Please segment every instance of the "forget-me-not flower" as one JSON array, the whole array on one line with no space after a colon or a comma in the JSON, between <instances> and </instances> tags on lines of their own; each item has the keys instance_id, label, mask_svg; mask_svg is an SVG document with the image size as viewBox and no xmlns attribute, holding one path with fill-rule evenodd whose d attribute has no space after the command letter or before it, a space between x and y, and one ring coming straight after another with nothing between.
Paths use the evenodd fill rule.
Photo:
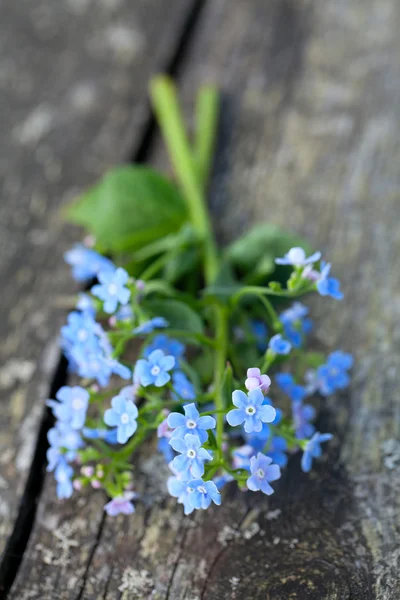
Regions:
<instances>
[{"instance_id":1,"label":"forget-me-not flower","mask_svg":"<svg viewBox=\"0 0 400 600\"><path fill-rule=\"evenodd\" d=\"M137 494L131 491L126 491L120 496L115 497L104 506L104 510L106 511L109 516L115 516L119 514L129 515L135 513L135 508L132 502L131 503L132 499L136 498Z\"/></svg>"},{"instance_id":2,"label":"forget-me-not flower","mask_svg":"<svg viewBox=\"0 0 400 600\"><path fill-rule=\"evenodd\" d=\"M155 330L165 328L169 326L169 322L163 317L155 317L138 326L133 330L133 334L138 335L150 334Z\"/></svg>"},{"instance_id":3,"label":"forget-me-not flower","mask_svg":"<svg viewBox=\"0 0 400 600\"><path fill-rule=\"evenodd\" d=\"M189 501L195 509L207 509L213 501L217 505L221 505L221 495L213 481L207 481L205 482L201 479L196 479L188 482L189 490Z\"/></svg>"},{"instance_id":4,"label":"forget-me-not flower","mask_svg":"<svg viewBox=\"0 0 400 600\"><path fill-rule=\"evenodd\" d=\"M143 353L145 358L148 358L151 353L155 350L162 350L164 354L173 356L175 359L175 368L178 368L179 364L179 360L183 355L185 351L185 346L179 341L175 339L169 337L165 334L157 334L153 339L145 348Z\"/></svg>"},{"instance_id":5,"label":"forget-me-not flower","mask_svg":"<svg viewBox=\"0 0 400 600\"><path fill-rule=\"evenodd\" d=\"M135 377L137 377L141 385L144 387L151 385L158 387L164 386L171 378L169 371L171 371L175 365L175 358L171 355L165 355L163 351L159 349L152 351L147 360L145 359L139 359L136 364L135 369Z\"/></svg>"},{"instance_id":6,"label":"forget-me-not flower","mask_svg":"<svg viewBox=\"0 0 400 600\"><path fill-rule=\"evenodd\" d=\"M271 380L269 376L265 374L261 374L260 368L253 368L247 369L247 377L245 381L245 385L246 389L250 391L254 389L259 388L266 394L268 391L271 384Z\"/></svg>"},{"instance_id":7,"label":"forget-me-not flower","mask_svg":"<svg viewBox=\"0 0 400 600\"><path fill-rule=\"evenodd\" d=\"M83 447L84 443L79 431L71 427L70 424L61 421L57 421L55 427L48 430L47 437L50 446L47 451L47 459L48 463L47 470L51 471L55 469L60 461L64 459L68 461L71 461L75 459L77 454L77 450Z\"/></svg>"},{"instance_id":8,"label":"forget-me-not flower","mask_svg":"<svg viewBox=\"0 0 400 600\"><path fill-rule=\"evenodd\" d=\"M298 439L306 439L311 437L315 431L315 427L310 421L314 420L316 416L316 412L315 408L311 405L300 402L292 402L292 409L293 421L296 437Z\"/></svg>"},{"instance_id":9,"label":"forget-me-not flower","mask_svg":"<svg viewBox=\"0 0 400 600\"><path fill-rule=\"evenodd\" d=\"M175 391L172 395L175 400L180 398L184 400L194 400L196 396L195 389L193 385L187 377L182 371L175 371L172 375L172 383Z\"/></svg>"},{"instance_id":10,"label":"forget-me-not flower","mask_svg":"<svg viewBox=\"0 0 400 600\"><path fill-rule=\"evenodd\" d=\"M250 322L251 330L256 340L257 348L263 353L267 348L267 344L268 330L266 325L263 321L259 320L253 320Z\"/></svg>"},{"instance_id":11,"label":"forget-me-not flower","mask_svg":"<svg viewBox=\"0 0 400 600\"><path fill-rule=\"evenodd\" d=\"M321 296L329 296L335 299L340 300L344 298L343 294L340 289L340 283L338 279L329 276L331 265L330 263L322 263L321 266L321 272L319 277L316 283L317 290Z\"/></svg>"},{"instance_id":12,"label":"forget-me-not flower","mask_svg":"<svg viewBox=\"0 0 400 600\"><path fill-rule=\"evenodd\" d=\"M73 486L72 482L73 470L71 466L64 460L59 462L55 470L54 475L57 484L56 489L57 497L60 499L70 498L73 493Z\"/></svg>"},{"instance_id":13,"label":"forget-me-not flower","mask_svg":"<svg viewBox=\"0 0 400 600\"><path fill-rule=\"evenodd\" d=\"M326 364L322 365L317 369L316 378L316 383L318 391L324 396L327 396L333 393L338 389L343 389L349 385L350 379L347 371L353 366L353 359L352 355L341 351L335 351L329 355Z\"/></svg>"},{"instance_id":14,"label":"forget-me-not flower","mask_svg":"<svg viewBox=\"0 0 400 600\"><path fill-rule=\"evenodd\" d=\"M261 431L263 423L269 423L273 422L276 416L276 412L272 405L264 404L264 396L260 388L249 391L247 395L242 390L235 390L232 395L232 402L237 408L228 412L226 416L227 422L232 426L237 426L244 423L244 428L246 433Z\"/></svg>"},{"instance_id":15,"label":"forget-me-not flower","mask_svg":"<svg viewBox=\"0 0 400 600\"><path fill-rule=\"evenodd\" d=\"M251 476L248 478L246 483L249 490L254 491L260 491L270 496L274 491L270 483L279 479L281 475L280 467L276 464L272 464L272 458L259 452L257 456L253 456L250 460L250 466Z\"/></svg>"},{"instance_id":16,"label":"forget-me-not flower","mask_svg":"<svg viewBox=\"0 0 400 600\"><path fill-rule=\"evenodd\" d=\"M100 283L93 286L91 290L92 293L103 301L103 308L106 313L111 314L115 312L119 304L124 305L128 303L131 293L129 289L125 287L129 279L128 273L123 268L117 268L114 272L100 271L98 274L98 279Z\"/></svg>"},{"instance_id":17,"label":"forget-me-not flower","mask_svg":"<svg viewBox=\"0 0 400 600\"><path fill-rule=\"evenodd\" d=\"M270 340L269 345L269 349L275 354L281 355L285 355L289 354L292 346L290 342L285 339L281 334L275 334Z\"/></svg>"},{"instance_id":18,"label":"forget-me-not flower","mask_svg":"<svg viewBox=\"0 0 400 600\"><path fill-rule=\"evenodd\" d=\"M182 438L187 434L191 434L195 435L199 438L201 443L204 443L208 437L206 430L215 428L216 424L215 419L211 416L206 415L201 417L194 403L183 406L185 415L175 412L169 414L167 420L168 425L173 431L171 436L178 438Z\"/></svg>"},{"instance_id":19,"label":"forget-me-not flower","mask_svg":"<svg viewBox=\"0 0 400 600\"><path fill-rule=\"evenodd\" d=\"M290 308L284 311L278 316L283 326L285 338L289 340L293 347L300 348L302 344L304 336L310 332L312 328L312 320L307 317L309 310L306 306L299 302L295 302Z\"/></svg>"},{"instance_id":20,"label":"forget-me-not flower","mask_svg":"<svg viewBox=\"0 0 400 600\"><path fill-rule=\"evenodd\" d=\"M275 263L279 265L292 265L297 267L304 266L317 262L321 257L321 252L316 252L307 258L304 249L300 247L293 247L285 254L283 258L276 258Z\"/></svg>"},{"instance_id":21,"label":"forget-me-not flower","mask_svg":"<svg viewBox=\"0 0 400 600\"><path fill-rule=\"evenodd\" d=\"M75 244L71 249L64 254L64 259L72 268L73 277L78 281L87 281L97 276L100 271L114 272L115 268L114 264L108 259L93 250L88 248L81 244Z\"/></svg>"},{"instance_id":22,"label":"forget-me-not flower","mask_svg":"<svg viewBox=\"0 0 400 600\"><path fill-rule=\"evenodd\" d=\"M172 437L169 443L175 451L179 452L181 454L175 457L172 463L172 467L179 473L190 473L195 478L201 477L204 473L204 461L213 459L208 451L201 447L201 442L197 435L187 434L182 438Z\"/></svg>"},{"instance_id":23,"label":"forget-me-not flower","mask_svg":"<svg viewBox=\"0 0 400 600\"><path fill-rule=\"evenodd\" d=\"M137 428L137 424L138 410L135 404L131 400L127 400L124 396L117 396L111 399L111 408L106 410L104 416L104 421L108 426L117 427L117 439L118 443L123 444L127 442L130 437L134 434Z\"/></svg>"},{"instance_id":24,"label":"forget-me-not flower","mask_svg":"<svg viewBox=\"0 0 400 600\"><path fill-rule=\"evenodd\" d=\"M58 420L69 423L73 429L81 429L83 426L86 418L86 414L89 402L89 394L87 390L79 386L75 386L71 387L67 386L62 386L56 394L57 401L53 400L49 400L45 403L52 408L53 413Z\"/></svg>"},{"instance_id":25,"label":"forget-me-not flower","mask_svg":"<svg viewBox=\"0 0 400 600\"><path fill-rule=\"evenodd\" d=\"M183 505L184 509L184 514L187 515L191 514L195 509L190 500L190 496L193 490L190 486L188 481L183 479L178 473L177 475L169 477L167 481L167 485L168 491L170 495L176 498L178 503Z\"/></svg>"},{"instance_id":26,"label":"forget-me-not flower","mask_svg":"<svg viewBox=\"0 0 400 600\"><path fill-rule=\"evenodd\" d=\"M305 398L307 394L307 390L302 386L296 383L292 375L288 373L279 373L275 376L275 380L282 391L286 394L291 398L292 402L301 402Z\"/></svg>"},{"instance_id":27,"label":"forget-me-not flower","mask_svg":"<svg viewBox=\"0 0 400 600\"><path fill-rule=\"evenodd\" d=\"M90 439L100 439L105 441L111 444L117 444L117 428L111 429L97 429L84 427L82 430L82 434L85 438Z\"/></svg>"},{"instance_id":28,"label":"forget-me-not flower","mask_svg":"<svg viewBox=\"0 0 400 600\"><path fill-rule=\"evenodd\" d=\"M304 472L308 472L311 470L312 464L313 459L321 456L322 452L321 443L331 440L333 437L333 435L329 433L321 434L320 432L316 432L313 436L307 443L304 450L301 461L301 467Z\"/></svg>"}]
</instances>

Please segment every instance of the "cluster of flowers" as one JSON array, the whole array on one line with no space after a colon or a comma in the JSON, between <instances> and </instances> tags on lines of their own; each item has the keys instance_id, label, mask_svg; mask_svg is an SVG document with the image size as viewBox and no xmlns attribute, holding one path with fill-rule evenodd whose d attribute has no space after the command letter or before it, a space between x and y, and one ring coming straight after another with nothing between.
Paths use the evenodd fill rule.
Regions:
<instances>
[{"instance_id":1,"label":"cluster of flowers","mask_svg":"<svg viewBox=\"0 0 400 600\"><path fill-rule=\"evenodd\" d=\"M141 303L147 284L129 277L128 273L91 249L78 244L65 257L78 281L83 282L96 278L90 294L82 294L61 331L62 347L69 362L69 370L84 379L84 386L63 386L48 403L57 421L48 434L48 471L54 471L58 498L67 498L87 485L104 489L111 499L104 507L109 515L133 513L134 507L132 501L135 497L129 460L132 454L150 432L157 430L158 445L172 472L167 482L169 493L183 505L185 514L221 502L220 489L229 481L236 480L241 489L273 494L271 483L279 479L290 455L301 448L303 472L310 471L313 460L321 455L321 443L331 440L332 434L317 432L313 423L316 416L315 408L304 400L317 393L324 397L346 387L349 382L348 372L352 365L352 356L338 350L312 369L299 369L304 384L300 384L289 372L277 372L274 377L277 386L290 400L290 414L285 417L282 410L274 405L269 393L272 383L265 371L282 364L292 355L295 361L312 326L306 307L298 301L282 312L273 324L275 330L269 340L265 322L252 321L253 337L261 353L260 364L247 369L247 378L233 375L232 405L220 410L215 401L215 394L221 392L210 387L205 391L192 379L184 343L156 330L169 328L168 320L159 316L149 316ZM287 288L296 298L296 291L318 291L320 295L342 299L339 282L330 276L330 264L320 262L320 271L315 266L322 256L318 252L307 258L302 248L293 248L282 258L276 259L276 264L294 267ZM134 366L123 362L126 344L133 339L144 339L140 356ZM127 385L107 390L116 376L131 382ZM301 355L307 363L307 354L302 351Z\"/></svg>"}]
</instances>

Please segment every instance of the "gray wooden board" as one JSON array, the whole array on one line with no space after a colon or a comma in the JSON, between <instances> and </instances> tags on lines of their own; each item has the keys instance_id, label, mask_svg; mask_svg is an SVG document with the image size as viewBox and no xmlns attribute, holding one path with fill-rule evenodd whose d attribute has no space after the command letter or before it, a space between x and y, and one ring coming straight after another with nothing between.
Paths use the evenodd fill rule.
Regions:
<instances>
[{"instance_id":1,"label":"gray wooden board","mask_svg":"<svg viewBox=\"0 0 400 600\"><path fill-rule=\"evenodd\" d=\"M334 265L334 274L341 278L346 298L341 304L321 299L312 302L318 344L353 352L356 361L351 390L323 403L319 426L336 434L319 465L308 476L300 473L298 457L293 459L270 500L255 494L239 494L232 488L224 492L223 505L184 519L181 509L163 495L162 466L149 457L138 460L137 490L143 495L134 517L111 519L102 517L103 499L95 493L62 506L55 501L53 483L48 483L40 507L40 513L12 598L55 598L92 598L233 599L329 599L396 600L400 597L399 564L400 421L399 416L399 275L397 264L400 250L399 219L400 104L399 100L400 6L396 0L295 0L214 0L207 4L180 75L186 107L191 107L198 84L214 80L224 91L220 143L210 195L220 238L231 238L251 223L266 219L305 235ZM83 579L75 558L85 567ZM157 162L165 162L157 152Z\"/></svg>"},{"instance_id":2,"label":"gray wooden board","mask_svg":"<svg viewBox=\"0 0 400 600\"><path fill-rule=\"evenodd\" d=\"M139 0L133 3L125 0L38 0L34 3L26 0L3 0L0 4L0 276L1 283L0 358L0 555L11 531L29 469L38 428L53 371L59 355L57 337L68 304L77 288L72 282L68 266L63 263L62 254L82 233L62 223L59 208L80 190L95 181L106 168L127 158L142 141L149 116L147 105L147 84L151 74L168 66L173 58L186 21L196 3L185 0L174 0L167 5L156 0Z\"/></svg>"}]
</instances>

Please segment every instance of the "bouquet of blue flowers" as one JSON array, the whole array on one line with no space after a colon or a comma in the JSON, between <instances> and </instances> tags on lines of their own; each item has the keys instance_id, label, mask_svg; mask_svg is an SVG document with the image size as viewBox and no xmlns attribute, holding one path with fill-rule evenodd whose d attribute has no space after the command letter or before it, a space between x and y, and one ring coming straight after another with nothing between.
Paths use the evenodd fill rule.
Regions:
<instances>
[{"instance_id":1,"label":"bouquet of blue flowers","mask_svg":"<svg viewBox=\"0 0 400 600\"><path fill-rule=\"evenodd\" d=\"M104 490L110 500L104 506L109 516L134 512L135 476L132 458L152 435L171 472L165 486L183 507L185 514L221 503L221 488L234 480L241 489L271 495L291 454L301 451L301 468L307 473L322 452L321 445L333 436L315 430L315 397L325 397L348 386L352 356L339 350L331 353L326 360L323 353L305 350L305 341L312 328L308 308L297 299L311 292L341 301L340 282L331 276L331 265L322 260L320 252L311 253L304 241L269 224L260 224L224 248L218 250L205 200L217 127L218 97L215 88L201 88L196 105L196 131L191 141L184 126L173 82L162 76L153 79L149 93L175 172L174 180L144 166L116 167L68 208L68 218L86 227L91 235L64 255L76 280L87 285L61 331L62 348L68 362L72 385L62 387L48 403L56 420L48 435L48 470L54 472L58 498L66 498L88 486Z\"/></svg>"}]
</instances>

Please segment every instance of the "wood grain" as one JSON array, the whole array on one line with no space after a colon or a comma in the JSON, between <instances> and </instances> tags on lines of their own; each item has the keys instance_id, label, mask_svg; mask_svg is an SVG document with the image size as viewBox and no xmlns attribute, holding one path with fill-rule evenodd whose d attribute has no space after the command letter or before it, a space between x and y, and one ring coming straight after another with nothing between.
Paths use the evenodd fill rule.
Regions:
<instances>
[{"instance_id":1,"label":"wood grain","mask_svg":"<svg viewBox=\"0 0 400 600\"><path fill-rule=\"evenodd\" d=\"M327 456L308 477L299 471L298 457L292 460L270 501L255 494L236 494L232 487L224 496L223 505L184 520L180 508L164 496L162 466L144 457L138 463L138 489L143 497L133 518L104 519L98 494L74 501L63 509L55 503L52 482L46 489L38 520L12 598L53 598L55 588L60 599L122 598L202 599L397 600L400 596L398 565L400 466L399 331L400 277L397 265L400 250L399 221L400 105L399 101L400 6L396 0L269 0L214 0L207 5L180 75L186 107L190 110L198 84L213 81L222 86L224 97L219 150L210 195L216 225L221 239L229 239L253 222L265 219L306 235L334 264L334 274L341 278L346 299L340 304L321 299L312 303L319 344L352 352L356 361L351 389L323 405L318 427L335 432L336 438L327 451ZM73 547L63 561L57 540L63 532ZM85 564L84 577L76 567Z\"/></svg>"},{"instance_id":2,"label":"wood grain","mask_svg":"<svg viewBox=\"0 0 400 600\"><path fill-rule=\"evenodd\" d=\"M148 129L147 85L150 74L169 67L174 58L185 23L196 3L183 0L174 0L166 5L153 0L130 2L123 0L58 0L19 1L3 0L0 10L0 179L1 183L0 220L1 339L0 356L0 554L2 554L15 519L31 462L40 421L59 354L57 338L68 305L72 306L74 289L68 268L62 261L63 253L82 233L64 225L59 214L60 207L83 188L95 181L106 168L129 157L137 151Z\"/></svg>"}]
</instances>

